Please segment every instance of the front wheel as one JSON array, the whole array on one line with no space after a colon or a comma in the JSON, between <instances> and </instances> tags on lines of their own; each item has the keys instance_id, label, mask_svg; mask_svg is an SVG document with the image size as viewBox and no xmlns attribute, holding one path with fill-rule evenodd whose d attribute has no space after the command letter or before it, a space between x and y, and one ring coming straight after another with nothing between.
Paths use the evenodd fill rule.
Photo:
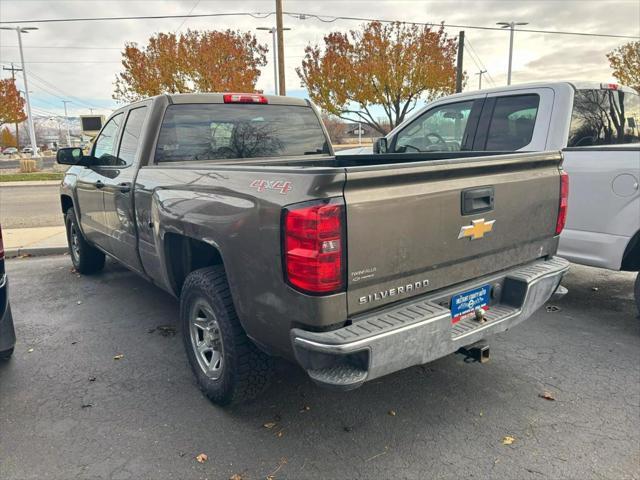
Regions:
<instances>
[{"instance_id":1,"label":"front wheel","mask_svg":"<svg viewBox=\"0 0 640 480\"><path fill-rule=\"evenodd\" d=\"M188 275L182 288L180 300L180 312L183 340L189 362L201 390L213 402L220 405L239 403L253 399L267 388L272 372L272 361L270 357L258 349L247 336L240 323L234 308L225 272L223 266L214 266L196 270Z\"/></svg>"},{"instance_id":2,"label":"front wheel","mask_svg":"<svg viewBox=\"0 0 640 480\"><path fill-rule=\"evenodd\" d=\"M100 271L104 267L105 261L105 254L91 245L86 241L79 228L77 218L73 208L69 208L65 215L65 223L68 243L70 255L75 269L80 273L85 274L90 274Z\"/></svg>"}]
</instances>

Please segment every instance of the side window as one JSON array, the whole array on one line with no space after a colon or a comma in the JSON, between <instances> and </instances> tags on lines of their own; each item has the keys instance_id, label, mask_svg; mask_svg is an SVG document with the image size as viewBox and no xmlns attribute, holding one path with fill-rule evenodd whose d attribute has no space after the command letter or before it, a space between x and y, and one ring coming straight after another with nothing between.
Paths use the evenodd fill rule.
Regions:
<instances>
[{"instance_id":1,"label":"side window","mask_svg":"<svg viewBox=\"0 0 640 480\"><path fill-rule=\"evenodd\" d=\"M475 101L469 101L444 105L429 110L412 122L397 135L394 151L400 153L439 151L460 151L470 113Z\"/></svg>"},{"instance_id":2,"label":"side window","mask_svg":"<svg viewBox=\"0 0 640 480\"><path fill-rule=\"evenodd\" d=\"M640 142L640 95L620 90L592 89L576 90L568 142L568 146L573 147L636 143Z\"/></svg>"},{"instance_id":3,"label":"side window","mask_svg":"<svg viewBox=\"0 0 640 480\"><path fill-rule=\"evenodd\" d=\"M117 143L117 137L124 114L120 113L111 118L97 138L95 142L94 151L93 155L95 158L93 165L101 166L108 165L116 165L117 159L115 156L115 151Z\"/></svg>"},{"instance_id":4,"label":"side window","mask_svg":"<svg viewBox=\"0 0 640 480\"><path fill-rule=\"evenodd\" d=\"M529 94L525 95L507 96L497 98L489 127L487 141L485 149L491 151L515 151L529 144L532 139L540 98L538 94Z\"/></svg>"},{"instance_id":5,"label":"side window","mask_svg":"<svg viewBox=\"0 0 640 480\"><path fill-rule=\"evenodd\" d=\"M126 121L118 154L117 161L117 166L128 166L134 163L136 159L140 144L140 137L147 113L147 107L140 107L130 111Z\"/></svg>"}]
</instances>

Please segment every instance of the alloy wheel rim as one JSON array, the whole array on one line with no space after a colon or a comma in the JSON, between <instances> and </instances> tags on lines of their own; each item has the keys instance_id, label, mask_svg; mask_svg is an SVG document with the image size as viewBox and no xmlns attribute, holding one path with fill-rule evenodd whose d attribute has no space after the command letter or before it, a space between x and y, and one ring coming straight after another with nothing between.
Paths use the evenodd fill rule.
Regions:
<instances>
[{"instance_id":1,"label":"alloy wheel rim","mask_svg":"<svg viewBox=\"0 0 640 480\"><path fill-rule=\"evenodd\" d=\"M218 322L215 315L209 305L204 300L200 300L194 303L190 316L190 333L191 345L198 364L203 373L211 379L217 379L221 376L224 365L224 352L221 333Z\"/></svg>"},{"instance_id":2,"label":"alloy wheel rim","mask_svg":"<svg viewBox=\"0 0 640 480\"><path fill-rule=\"evenodd\" d=\"M77 262L79 259L80 251L79 238L78 233L73 223L72 222L70 227L71 247L71 252L74 258Z\"/></svg>"}]
</instances>

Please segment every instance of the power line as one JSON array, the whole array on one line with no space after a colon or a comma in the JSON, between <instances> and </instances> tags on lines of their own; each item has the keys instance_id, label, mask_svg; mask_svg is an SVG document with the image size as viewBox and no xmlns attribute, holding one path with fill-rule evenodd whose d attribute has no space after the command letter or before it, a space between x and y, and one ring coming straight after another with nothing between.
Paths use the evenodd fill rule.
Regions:
<instances>
[{"instance_id":1,"label":"power line","mask_svg":"<svg viewBox=\"0 0 640 480\"><path fill-rule=\"evenodd\" d=\"M443 23L405 21L381 19L361 17L343 16L328 17L319 15L296 12L282 12L291 17L303 20L310 18L314 18L326 23L331 23L340 20L363 21L367 22L398 23L414 25L427 26L462 29L471 29L497 31L505 31L500 27L490 27L470 25L462 25ZM517 29L521 32L566 35L571 35L595 37L638 39L640 36L634 36L614 34L602 34L579 32L529 29Z\"/></svg>"},{"instance_id":2,"label":"power line","mask_svg":"<svg viewBox=\"0 0 640 480\"><path fill-rule=\"evenodd\" d=\"M99 17L69 18L26 20L2 20L0 24L23 24L77 22L108 21L133 20L148 20L182 18L204 18L234 16L248 16L258 19L265 19L275 14L275 12L258 12L254 13L246 12L232 12L228 13L189 14L145 16ZM340 20L391 23L400 23L414 25L462 29L471 29L491 31L504 31L499 27L494 27L427 22L419 22L346 16L323 16L315 14L296 12L282 12L288 16L302 20L313 18L325 23L330 23ZM613 34L604 34L554 30L524 29L517 29L521 32L547 34L629 39L639 39L640 36Z\"/></svg>"},{"instance_id":3,"label":"power line","mask_svg":"<svg viewBox=\"0 0 640 480\"><path fill-rule=\"evenodd\" d=\"M178 28L173 31L174 34L178 32L184 25L188 19L190 17L185 17L187 18L184 18ZM200 2L200 0L197 0L196 2L189 11L187 15L191 15Z\"/></svg>"},{"instance_id":4,"label":"power line","mask_svg":"<svg viewBox=\"0 0 640 480\"><path fill-rule=\"evenodd\" d=\"M486 70L487 77L490 82L492 86L496 86L496 83L493 78L489 70L481 59L479 55L475 49L473 47L468 37L467 36L467 41L466 45L468 46L470 50L477 58L480 63L480 69L482 70Z\"/></svg>"},{"instance_id":5,"label":"power line","mask_svg":"<svg viewBox=\"0 0 640 480\"><path fill-rule=\"evenodd\" d=\"M60 93L66 97L73 100L77 103L85 106L85 108L91 108L98 109L103 108L91 104L83 100L71 95L55 86L50 83L32 72L31 75L37 79L41 85L43 84Z\"/></svg>"},{"instance_id":6,"label":"power line","mask_svg":"<svg viewBox=\"0 0 640 480\"><path fill-rule=\"evenodd\" d=\"M192 14L172 15L142 16L102 17L67 18L31 20L6 20L0 21L0 24L22 24L45 23L79 22L102 21L137 20L173 19L174 18L205 18L214 17L237 16L250 16L257 19L263 19L275 14L275 12L263 13L258 12L254 13L246 12L233 12L231 13Z\"/></svg>"},{"instance_id":7,"label":"power line","mask_svg":"<svg viewBox=\"0 0 640 480\"><path fill-rule=\"evenodd\" d=\"M30 45L28 46L23 46L24 49L62 49L91 50L122 50L122 47L99 47L77 46L65 45L49 46L38 46ZM19 48L18 45L1 45L2 48Z\"/></svg>"}]
</instances>

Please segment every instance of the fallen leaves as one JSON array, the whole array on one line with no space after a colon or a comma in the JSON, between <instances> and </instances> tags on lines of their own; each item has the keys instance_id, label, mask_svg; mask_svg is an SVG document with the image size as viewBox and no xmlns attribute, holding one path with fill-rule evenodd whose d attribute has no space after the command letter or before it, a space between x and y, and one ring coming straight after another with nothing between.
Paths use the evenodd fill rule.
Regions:
<instances>
[{"instance_id":1,"label":"fallen leaves","mask_svg":"<svg viewBox=\"0 0 640 480\"><path fill-rule=\"evenodd\" d=\"M197 462L202 464L206 462L208 460L208 456L204 453L199 453L195 458Z\"/></svg>"},{"instance_id":2,"label":"fallen leaves","mask_svg":"<svg viewBox=\"0 0 640 480\"><path fill-rule=\"evenodd\" d=\"M96 381L96 377L94 376L90 377L89 378L89 382L94 382Z\"/></svg>"},{"instance_id":3,"label":"fallen leaves","mask_svg":"<svg viewBox=\"0 0 640 480\"><path fill-rule=\"evenodd\" d=\"M275 475L282 467L288 463L288 462L287 458L283 457L282 457L278 463L278 464L274 471L269 474L266 476L266 480L275 480Z\"/></svg>"},{"instance_id":4,"label":"fallen leaves","mask_svg":"<svg viewBox=\"0 0 640 480\"><path fill-rule=\"evenodd\" d=\"M229 480L243 480L243 479L242 475L235 473L237 474L233 474L230 478L229 476Z\"/></svg>"},{"instance_id":5,"label":"fallen leaves","mask_svg":"<svg viewBox=\"0 0 640 480\"><path fill-rule=\"evenodd\" d=\"M27 351L27 353L32 353L34 350L34 348L29 348Z\"/></svg>"},{"instance_id":6,"label":"fallen leaves","mask_svg":"<svg viewBox=\"0 0 640 480\"><path fill-rule=\"evenodd\" d=\"M83 409L89 408L93 407L93 404L88 403L86 404L82 404L81 407Z\"/></svg>"},{"instance_id":7,"label":"fallen leaves","mask_svg":"<svg viewBox=\"0 0 640 480\"><path fill-rule=\"evenodd\" d=\"M267 429L272 429L278 424L275 422L267 422L263 424L263 427Z\"/></svg>"},{"instance_id":8,"label":"fallen leaves","mask_svg":"<svg viewBox=\"0 0 640 480\"><path fill-rule=\"evenodd\" d=\"M539 397L549 401L555 401L555 397L554 396L551 392L546 391L542 392L544 393L538 394Z\"/></svg>"},{"instance_id":9,"label":"fallen leaves","mask_svg":"<svg viewBox=\"0 0 640 480\"><path fill-rule=\"evenodd\" d=\"M505 436L504 438L503 436L502 443L504 445L512 445L516 440L514 437L510 436Z\"/></svg>"},{"instance_id":10,"label":"fallen leaves","mask_svg":"<svg viewBox=\"0 0 640 480\"><path fill-rule=\"evenodd\" d=\"M122 360L120 359L124 358L124 354L118 354L113 357L114 360Z\"/></svg>"},{"instance_id":11,"label":"fallen leaves","mask_svg":"<svg viewBox=\"0 0 640 480\"><path fill-rule=\"evenodd\" d=\"M393 410L389 410L388 413L388 415L392 416L396 416L396 412Z\"/></svg>"}]
</instances>

